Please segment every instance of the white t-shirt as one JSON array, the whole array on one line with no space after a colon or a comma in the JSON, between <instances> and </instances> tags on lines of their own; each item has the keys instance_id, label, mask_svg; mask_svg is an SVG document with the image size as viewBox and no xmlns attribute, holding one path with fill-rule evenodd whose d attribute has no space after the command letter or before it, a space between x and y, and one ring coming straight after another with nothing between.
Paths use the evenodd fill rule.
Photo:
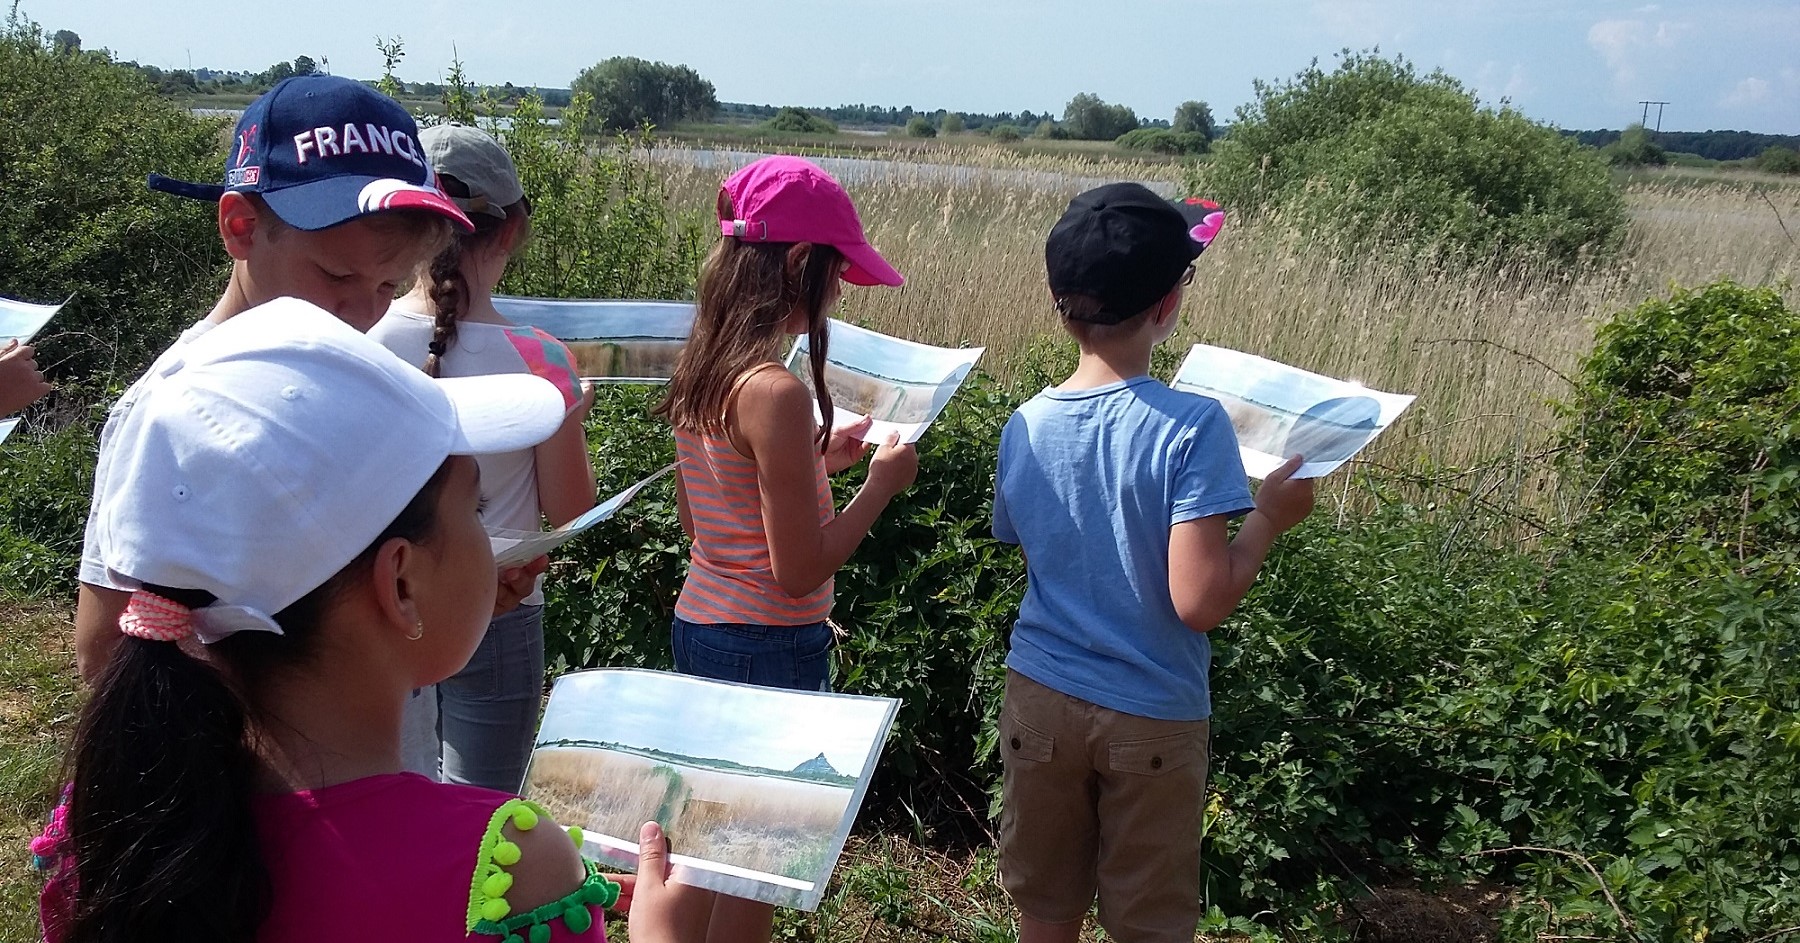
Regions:
<instances>
[{"instance_id":1,"label":"white t-shirt","mask_svg":"<svg viewBox=\"0 0 1800 943\"><path fill-rule=\"evenodd\" d=\"M460 322L455 336L440 362L440 376L448 378L529 372L553 381L563 393L566 407L572 408L580 394L579 380L570 351L559 341L534 327L467 321ZM537 486L534 450L478 456L484 505L483 522L489 526L514 530L538 531L543 525ZM367 335L406 361L423 367L434 330L434 318L397 301ZM540 578L538 587L521 603L535 606L543 603Z\"/></svg>"},{"instance_id":2,"label":"white t-shirt","mask_svg":"<svg viewBox=\"0 0 1800 943\"><path fill-rule=\"evenodd\" d=\"M78 576L81 583L128 592L138 588L135 581L107 569L104 562L106 530L101 524L98 512L114 485L112 438L115 426L134 405L148 377L163 370L177 357L184 346L213 328L214 322L203 320L186 329L121 396L110 408L99 438L98 454L92 499L84 533L84 542Z\"/></svg>"}]
</instances>

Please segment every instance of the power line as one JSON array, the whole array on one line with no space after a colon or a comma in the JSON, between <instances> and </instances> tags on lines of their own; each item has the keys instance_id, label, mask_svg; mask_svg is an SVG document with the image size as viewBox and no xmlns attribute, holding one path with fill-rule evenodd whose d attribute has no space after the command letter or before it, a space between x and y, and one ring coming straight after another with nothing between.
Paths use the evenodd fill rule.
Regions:
<instances>
[{"instance_id":1,"label":"power line","mask_svg":"<svg viewBox=\"0 0 1800 943\"><path fill-rule=\"evenodd\" d=\"M1644 126L1649 126L1649 108L1652 104L1657 106L1657 115L1655 129L1660 134L1660 127L1663 115L1663 107L1671 103L1667 101L1644 100L1639 103L1644 106L1643 115L1640 124Z\"/></svg>"}]
</instances>

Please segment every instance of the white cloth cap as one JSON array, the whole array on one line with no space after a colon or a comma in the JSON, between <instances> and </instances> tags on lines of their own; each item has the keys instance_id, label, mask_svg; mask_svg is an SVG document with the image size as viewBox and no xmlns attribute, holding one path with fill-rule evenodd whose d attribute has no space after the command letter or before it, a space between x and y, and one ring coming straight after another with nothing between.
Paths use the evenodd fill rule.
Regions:
<instances>
[{"instance_id":1,"label":"white cloth cap","mask_svg":"<svg viewBox=\"0 0 1800 943\"><path fill-rule=\"evenodd\" d=\"M116 482L99 510L104 566L125 585L146 584L207 591L219 602L195 612L196 632L207 643L242 630L280 631L271 617L324 583L364 551L407 506L448 457L511 451L536 445L555 433L566 413L556 386L533 375L513 375L434 380L323 310L298 299L283 298L237 315L186 345L149 377L112 438Z\"/></svg>"}]
</instances>

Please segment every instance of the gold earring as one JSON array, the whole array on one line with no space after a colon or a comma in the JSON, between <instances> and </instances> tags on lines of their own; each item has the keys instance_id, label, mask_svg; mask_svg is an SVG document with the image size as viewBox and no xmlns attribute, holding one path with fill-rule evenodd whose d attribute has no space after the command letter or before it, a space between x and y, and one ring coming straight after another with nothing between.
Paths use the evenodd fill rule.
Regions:
<instances>
[{"instance_id":1,"label":"gold earring","mask_svg":"<svg viewBox=\"0 0 1800 943\"><path fill-rule=\"evenodd\" d=\"M415 630L406 637L409 640L417 640L421 638L424 633L424 626L421 617L415 624Z\"/></svg>"}]
</instances>

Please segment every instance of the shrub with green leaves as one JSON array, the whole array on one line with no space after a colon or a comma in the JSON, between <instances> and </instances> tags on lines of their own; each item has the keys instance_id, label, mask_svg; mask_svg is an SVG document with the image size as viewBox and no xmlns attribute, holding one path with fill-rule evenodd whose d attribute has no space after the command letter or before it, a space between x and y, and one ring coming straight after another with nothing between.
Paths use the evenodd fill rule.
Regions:
<instances>
[{"instance_id":1,"label":"shrub with green leaves","mask_svg":"<svg viewBox=\"0 0 1800 943\"><path fill-rule=\"evenodd\" d=\"M1118 137L1114 143L1127 149L1148 151L1153 153L1173 155L1192 155L1206 153L1210 147L1208 136L1199 132L1179 132L1163 128L1137 128Z\"/></svg>"},{"instance_id":2,"label":"shrub with green leaves","mask_svg":"<svg viewBox=\"0 0 1800 943\"><path fill-rule=\"evenodd\" d=\"M1239 107L1228 135L1214 147L1215 159L1190 182L1190 191L1210 193L1228 206L1249 211L1278 210L1296 227L1358 243L1397 241L1465 255L1520 251L1565 261L1615 248L1627 223L1624 200L1596 153L1507 107L1487 109L1461 83L1440 71L1423 76L1406 59L1345 52L1334 70L1326 72L1315 63L1285 82L1256 82L1253 101Z\"/></svg>"},{"instance_id":3,"label":"shrub with green leaves","mask_svg":"<svg viewBox=\"0 0 1800 943\"><path fill-rule=\"evenodd\" d=\"M218 180L223 164L225 128L217 119L201 119L159 95L137 70L113 63L105 51L58 50L39 28L15 12L0 32L0 207L0 294L40 302L71 301L38 339L38 358L62 390L49 405L99 396L108 377L135 375L184 327L208 311L222 283L226 264L211 206L148 191L144 178L153 171L191 180Z\"/></svg>"},{"instance_id":4,"label":"shrub with green leaves","mask_svg":"<svg viewBox=\"0 0 1800 943\"><path fill-rule=\"evenodd\" d=\"M795 106L784 106L771 118L763 123L762 127L766 130L774 132L820 134L838 134L838 128L836 124L827 119Z\"/></svg>"},{"instance_id":5,"label":"shrub with green leaves","mask_svg":"<svg viewBox=\"0 0 1800 943\"><path fill-rule=\"evenodd\" d=\"M1589 500L1602 538L1638 540L1666 553L1720 547L1748 566L1773 568L1772 575L1793 574L1800 541L1800 311L1787 308L1777 287L1745 287L1726 280L1695 289L1678 289L1668 298L1650 300L1621 314L1599 331L1595 352L1583 363L1578 390L1565 408L1569 418L1570 471Z\"/></svg>"}]
</instances>

